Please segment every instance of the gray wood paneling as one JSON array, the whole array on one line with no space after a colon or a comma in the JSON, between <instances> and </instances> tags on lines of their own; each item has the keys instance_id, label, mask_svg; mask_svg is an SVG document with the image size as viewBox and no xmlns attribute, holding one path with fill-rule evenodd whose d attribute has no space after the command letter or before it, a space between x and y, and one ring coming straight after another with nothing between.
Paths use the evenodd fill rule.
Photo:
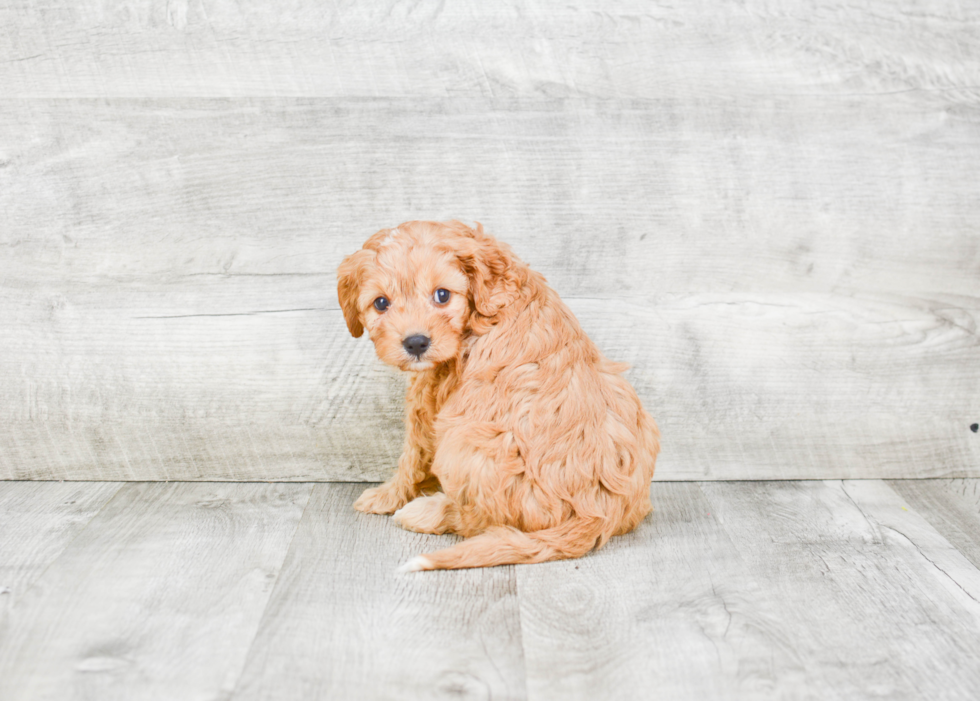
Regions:
<instances>
[{"instance_id":1,"label":"gray wood paneling","mask_svg":"<svg viewBox=\"0 0 980 701\"><path fill-rule=\"evenodd\" d=\"M398 458L401 383L344 333L333 292L335 265L376 229L413 218L478 219L551 280L609 356L633 363L632 380L665 433L657 479L979 476L980 440L966 428L980 419L980 225L976 216L980 175L980 12L948 0L658 4L410 3L378 6L298 0L266 6L218 0L61 3L15 0L0 9L0 479L383 479Z\"/></svg>"},{"instance_id":2,"label":"gray wood paneling","mask_svg":"<svg viewBox=\"0 0 980 701\"><path fill-rule=\"evenodd\" d=\"M402 383L374 359L368 342L347 338L334 295L334 266L375 228L415 216L479 218L552 281L608 356L633 363L632 380L666 436L658 479L967 476L977 475L980 441L967 428L980 414L977 328L979 239L975 213L980 150L976 114L902 94L834 99L798 96L743 102L554 100L536 103L475 99L411 101L235 100L5 101L0 112L8 166L0 171L1 261L0 408L9 419L0 429L0 475L6 478L181 479L382 479L398 458Z\"/></svg>"},{"instance_id":3,"label":"gray wood paneling","mask_svg":"<svg viewBox=\"0 0 980 701\"><path fill-rule=\"evenodd\" d=\"M129 0L107 4L94 0L60 3L53 0L15 0L0 6L0 83L14 97L54 97L306 95L329 96L516 96L550 98L582 95L606 97L718 96L742 99L784 94L841 92L862 94L904 90L941 91L967 101L977 99L977 10L973 4L942 0L896 3L890 0L748 1L674 4L633 0L611 4L580 0L558 4L521 1L493 2L318 3L307 0L245 4L228 0Z\"/></svg>"},{"instance_id":4,"label":"gray wood paneling","mask_svg":"<svg viewBox=\"0 0 980 701\"><path fill-rule=\"evenodd\" d=\"M470 570L428 577L395 574L396 567L415 554L443 546L452 537L423 535L400 530L389 518L355 513L350 506L366 485L360 484L317 484L247 658L245 669L232 697L236 701L267 699L430 699L434 698L525 699L523 659L516 579L512 567Z\"/></svg>"},{"instance_id":5,"label":"gray wood paneling","mask_svg":"<svg viewBox=\"0 0 980 701\"><path fill-rule=\"evenodd\" d=\"M0 625L0 697L8 701L52 699L218 698L230 691L242 669L249 646L310 493L310 485L131 484L123 486L101 512L15 604Z\"/></svg>"},{"instance_id":6,"label":"gray wood paneling","mask_svg":"<svg viewBox=\"0 0 980 701\"><path fill-rule=\"evenodd\" d=\"M90 280L175 285L191 276L312 275L312 279L263 281L290 287L289 297L318 288L329 301L336 264L377 229L414 218L460 218L483 221L565 295L610 298L756 290L921 295L941 309L947 295L978 297L978 229L976 217L980 113L955 109L952 100L901 93L881 96L783 96L734 103L718 99L689 100L341 99L0 100L5 168L0 168L6 284L34 275L48 282ZM969 327L969 316L949 320Z\"/></svg>"}]
</instances>

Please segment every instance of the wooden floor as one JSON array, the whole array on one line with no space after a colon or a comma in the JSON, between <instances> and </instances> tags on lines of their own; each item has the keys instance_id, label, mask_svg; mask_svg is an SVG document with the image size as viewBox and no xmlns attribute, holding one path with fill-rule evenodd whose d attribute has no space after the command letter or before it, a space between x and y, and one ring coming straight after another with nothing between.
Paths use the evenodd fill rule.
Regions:
<instances>
[{"instance_id":1,"label":"wooden floor","mask_svg":"<svg viewBox=\"0 0 980 701\"><path fill-rule=\"evenodd\" d=\"M871 481L654 483L655 512L637 531L580 560L493 569L397 575L394 569L408 557L439 547L452 538L402 532L388 518L355 513L350 506L365 484L0 482L0 699L180 699L624 699L801 698L980 699L980 480Z\"/></svg>"}]
</instances>

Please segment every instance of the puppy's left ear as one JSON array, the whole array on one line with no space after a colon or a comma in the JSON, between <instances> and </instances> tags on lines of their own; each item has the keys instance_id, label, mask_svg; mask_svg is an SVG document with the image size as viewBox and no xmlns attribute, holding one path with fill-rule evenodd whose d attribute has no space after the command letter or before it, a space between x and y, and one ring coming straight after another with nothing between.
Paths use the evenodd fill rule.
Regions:
<instances>
[{"instance_id":1,"label":"puppy's left ear","mask_svg":"<svg viewBox=\"0 0 980 701\"><path fill-rule=\"evenodd\" d=\"M338 268L338 297L348 329L353 337L358 338L362 335L364 330L357 302L366 262L376 255L373 251L363 249L351 255L347 256Z\"/></svg>"},{"instance_id":2,"label":"puppy's left ear","mask_svg":"<svg viewBox=\"0 0 980 701\"><path fill-rule=\"evenodd\" d=\"M470 228L454 220L446 226L457 235L454 241L455 253L470 281L470 292L475 314L469 324L476 330L484 330L494 323L494 318L500 309L506 306L512 301L523 282L512 253L507 245L484 233L482 226L478 222L475 228Z\"/></svg>"}]
</instances>

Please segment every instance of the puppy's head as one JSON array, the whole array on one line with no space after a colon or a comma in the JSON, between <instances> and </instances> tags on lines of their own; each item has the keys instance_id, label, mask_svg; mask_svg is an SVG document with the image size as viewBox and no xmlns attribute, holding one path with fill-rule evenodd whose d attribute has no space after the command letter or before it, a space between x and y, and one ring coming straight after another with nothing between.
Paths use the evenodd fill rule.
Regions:
<instances>
[{"instance_id":1,"label":"puppy's head","mask_svg":"<svg viewBox=\"0 0 980 701\"><path fill-rule=\"evenodd\" d=\"M359 251L345 258L338 270L338 297L351 335L359 338L366 329L380 359L403 370L418 371L429 369L456 356L466 334L482 334L492 325L499 310L510 301L520 283L513 278L513 258L508 249L483 233L480 224L474 229L457 222L407 222L395 228L382 230L372 236Z\"/></svg>"}]
</instances>

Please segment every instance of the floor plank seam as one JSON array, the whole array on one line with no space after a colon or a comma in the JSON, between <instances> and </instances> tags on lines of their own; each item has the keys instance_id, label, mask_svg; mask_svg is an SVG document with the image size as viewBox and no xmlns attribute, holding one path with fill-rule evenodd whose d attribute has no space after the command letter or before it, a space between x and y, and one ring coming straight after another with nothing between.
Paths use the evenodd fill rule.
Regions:
<instances>
[{"instance_id":1,"label":"floor plank seam","mask_svg":"<svg viewBox=\"0 0 980 701\"><path fill-rule=\"evenodd\" d=\"M912 538L892 526L879 524L881 527L891 531L901 536L907 540L923 558L939 571L951 582L968 597L980 605L980 601L966 590L959 582L933 560L925 554ZM969 563L972 568L980 574L980 569L971 563Z\"/></svg>"},{"instance_id":2,"label":"floor plank seam","mask_svg":"<svg viewBox=\"0 0 980 701\"><path fill-rule=\"evenodd\" d=\"M866 521L873 534L876 536L875 543L880 544L883 542L881 536L881 524L871 520L867 513L862 508L847 490L846 486L847 480L840 480L840 486L843 493L854 506ZM885 483L881 480L867 480L870 481L879 481Z\"/></svg>"},{"instance_id":3,"label":"floor plank seam","mask_svg":"<svg viewBox=\"0 0 980 701\"><path fill-rule=\"evenodd\" d=\"M295 541L313 498L313 492L316 487L316 483L311 483L307 499L299 519L297 519L295 528L288 545L284 550L283 558L278 567L274 583L270 589L266 602L261 613L251 642L243 657L243 664L226 698L231 701L235 698L239 690L239 685L241 681L266 615L267 610L274 597L285 564L293 548Z\"/></svg>"}]
</instances>

